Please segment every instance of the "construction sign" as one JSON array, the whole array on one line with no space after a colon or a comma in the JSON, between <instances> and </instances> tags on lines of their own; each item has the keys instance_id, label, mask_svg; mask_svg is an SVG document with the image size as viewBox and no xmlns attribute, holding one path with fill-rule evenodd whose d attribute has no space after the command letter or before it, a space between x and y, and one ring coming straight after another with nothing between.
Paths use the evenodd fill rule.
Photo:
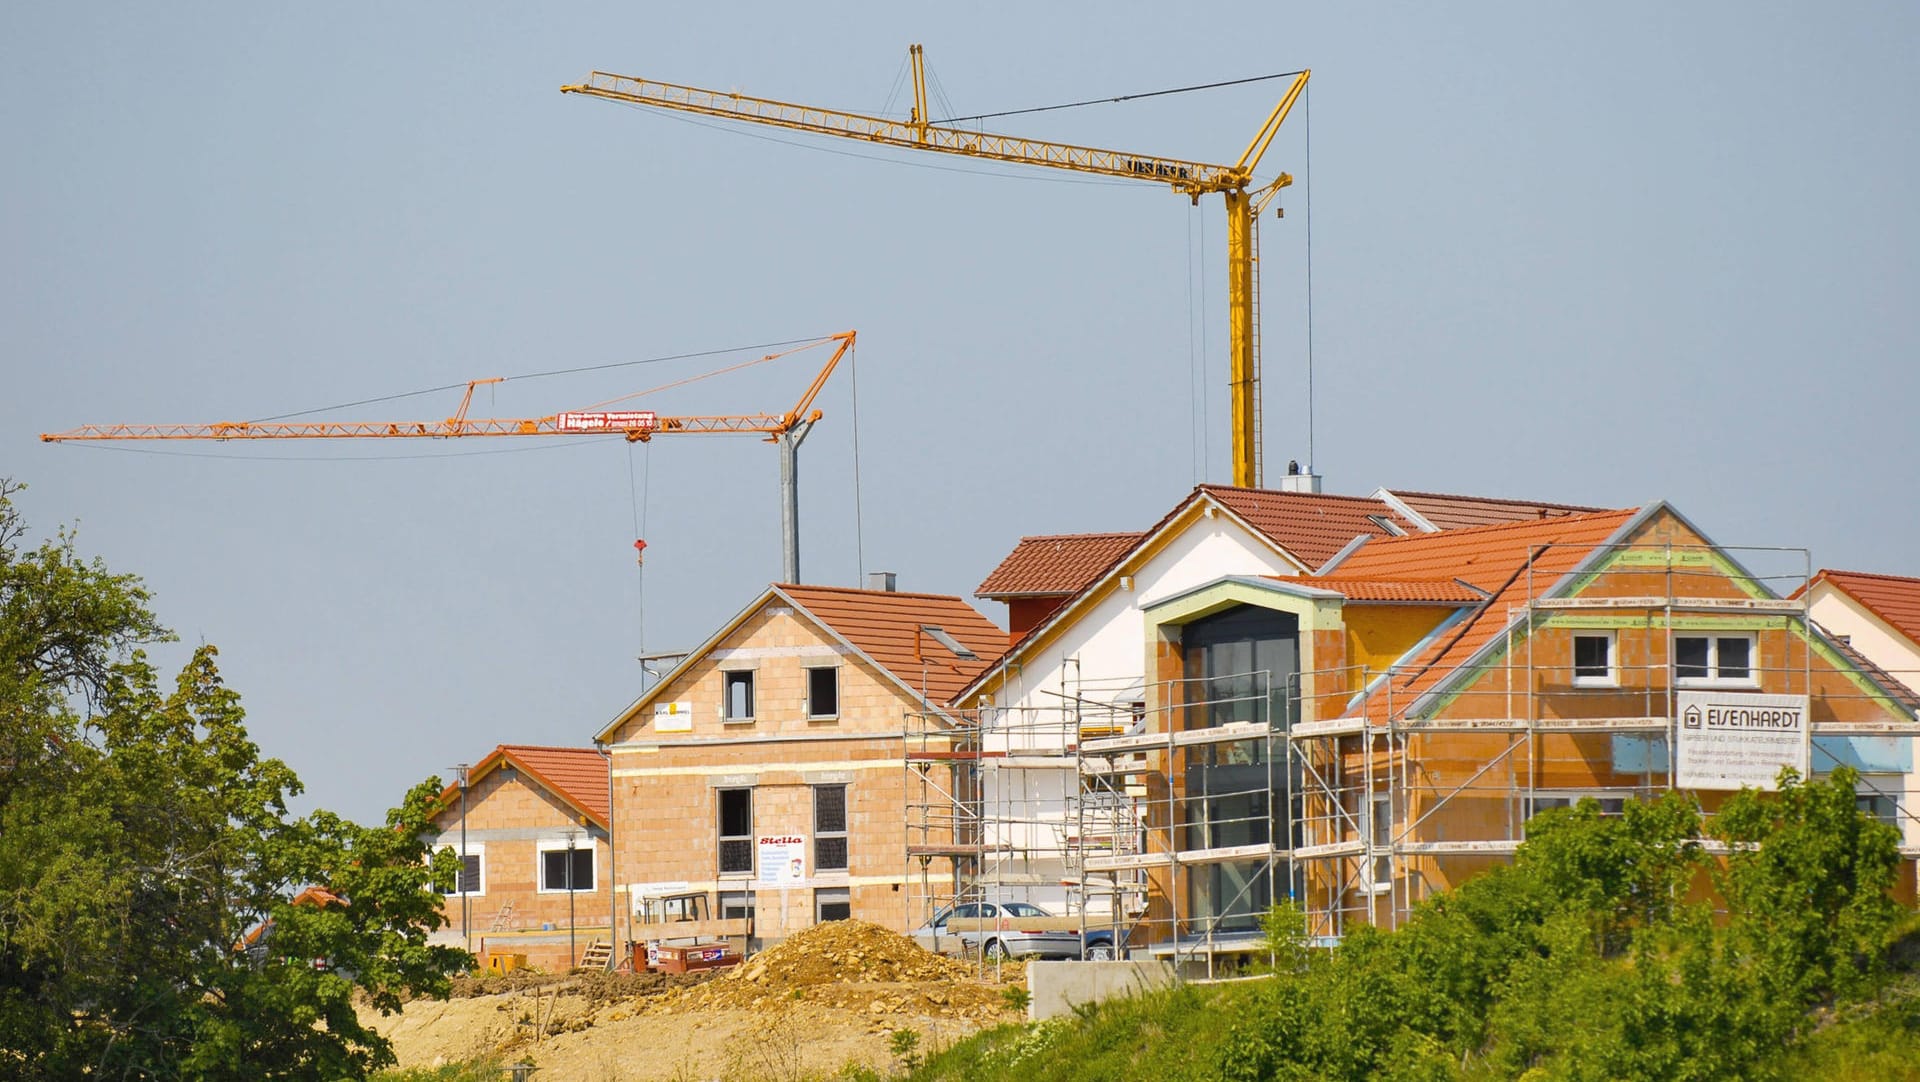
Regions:
<instances>
[{"instance_id":1,"label":"construction sign","mask_svg":"<svg viewBox=\"0 0 1920 1082\"><path fill-rule=\"evenodd\" d=\"M1750 788L1769 790L1777 789L1777 777L1782 767L1791 767L1806 777L1809 767L1808 697L1712 691L1687 691L1676 694L1675 784L1682 789L1731 790Z\"/></svg>"},{"instance_id":2,"label":"construction sign","mask_svg":"<svg viewBox=\"0 0 1920 1082\"><path fill-rule=\"evenodd\" d=\"M758 886L785 888L803 885L806 878L806 837L798 835L771 835L757 837L758 875Z\"/></svg>"}]
</instances>

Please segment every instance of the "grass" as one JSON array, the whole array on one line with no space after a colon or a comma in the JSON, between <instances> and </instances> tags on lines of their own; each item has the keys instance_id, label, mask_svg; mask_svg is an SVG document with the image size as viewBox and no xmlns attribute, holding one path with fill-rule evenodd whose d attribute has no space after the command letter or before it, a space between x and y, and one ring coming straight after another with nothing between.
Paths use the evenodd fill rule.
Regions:
<instances>
[{"instance_id":1,"label":"grass","mask_svg":"<svg viewBox=\"0 0 1920 1082\"><path fill-rule=\"evenodd\" d=\"M1079 1008L1074 1016L1034 1024L1001 1026L933 1055L912 1077L917 1082L994 1082L1056 1082L1201 1079L1215 1077L1217 1049L1237 1014L1236 1004L1243 996L1240 986L1189 986Z\"/></svg>"}]
</instances>

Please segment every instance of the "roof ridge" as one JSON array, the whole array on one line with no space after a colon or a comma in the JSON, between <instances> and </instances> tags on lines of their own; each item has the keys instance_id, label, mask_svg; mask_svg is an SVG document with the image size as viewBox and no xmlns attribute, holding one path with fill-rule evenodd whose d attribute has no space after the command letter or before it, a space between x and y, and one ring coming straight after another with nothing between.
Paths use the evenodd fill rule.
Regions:
<instances>
[{"instance_id":1,"label":"roof ridge","mask_svg":"<svg viewBox=\"0 0 1920 1082\"><path fill-rule=\"evenodd\" d=\"M1822 568L1815 572L1815 578L1823 576L1845 576L1905 582L1920 584L1920 577L1895 575L1891 573L1856 571L1828 568Z\"/></svg>"},{"instance_id":2,"label":"roof ridge","mask_svg":"<svg viewBox=\"0 0 1920 1082\"><path fill-rule=\"evenodd\" d=\"M1392 510L1384 501L1371 495L1356 495L1314 492L1299 492L1207 483L1197 486L1198 489L1214 493L1222 492L1241 493L1265 496L1349 501L1374 505Z\"/></svg>"},{"instance_id":3,"label":"roof ridge","mask_svg":"<svg viewBox=\"0 0 1920 1082\"><path fill-rule=\"evenodd\" d=\"M1503 531L1538 528L1544 526L1558 527L1589 522L1609 516L1630 516L1639 512L1642 508L1621 508L1576 513L1565 515L1459 527L1430 534L1425 533L1375 538L1369 546L1389 545L1411 542L1422 542L1430 544L1443 544L1447 538L1457 540L1464 536L1473 536Z\"/></svg>"},{"instance_id":4,"label":"roof ridge","mask_svg":"<svg viewBox=\"0 0 1920 1082\"><path fill-rule=\"evenodd\" d=\"M501 744L496 746L501 749L519 749L557 751L573 751L599 754L592 746L557 745L525 744Z\"/></svg>"},{"instance_id":5,"label":"roof ridge","mask_svg":"<svg viewBox=\"0 0 1920 1082\"><path fill-rule=\"evenodd\" d=\"M959 595L893 590L880 590L857 587L834 586L809 584L774 583L773 587L782 591L791 590L825 591L875 597L887 597L910 598L950 601L965 605L966 601Z\"/></svg>"},{"instance_id":6,"label":"roof ridge","mask_svg":"<svg viewBox=\"0 0 1920 1082\"><path fill-rule=\"evenodd\" d=\"M1444 499L1467 500L1478 502L1568 509L1586 512L1616 510L1615 508L1519 498L1481 496L1459 493L1448 493L1397 489L1389 486L1384 490L1401 497L1411 496Z\"/></svg>"}]
</instances>

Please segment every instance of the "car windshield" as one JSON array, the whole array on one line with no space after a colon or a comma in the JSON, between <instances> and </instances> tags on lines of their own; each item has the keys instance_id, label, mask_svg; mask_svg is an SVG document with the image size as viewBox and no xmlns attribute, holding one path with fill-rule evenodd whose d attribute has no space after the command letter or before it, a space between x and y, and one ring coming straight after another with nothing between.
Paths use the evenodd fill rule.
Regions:
<instances>
[{"instance_id":1,"label":"car windshield","mask_svg":"<svg viewBox=\"0 0 1920 1082\"><path fill-rule=\"evenodd\" d=\"M1003 903L1002 907L1008 915L1018 917L1044 917L1051 915L1035 904L1020 902Z\"/></svg>"}]
</instances>

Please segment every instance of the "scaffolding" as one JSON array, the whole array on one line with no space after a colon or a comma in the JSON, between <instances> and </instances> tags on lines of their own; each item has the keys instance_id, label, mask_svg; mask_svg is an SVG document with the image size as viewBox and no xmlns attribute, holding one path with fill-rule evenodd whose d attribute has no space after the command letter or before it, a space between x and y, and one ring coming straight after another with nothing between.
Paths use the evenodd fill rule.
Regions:
<instances>
[{"instance_id":1,"label":"scaffolding","mask_svg":"<svg viewBox=\"0 0 1920 1082\"><path fill-rule=\"evenodd\" d=\"M1674 788L1677 696L1698 686L1811 697L1806 758L1814 775L1878 754L1878 788L1863 792L1861 805L1903 830L1903 855L1920 856L1920 802L1913 791L1916 725L1898 717L1915 699L1883 677L1822 676L1821 656L1845 669L1861 660L1816 630L1796 589L1811 573L1804 549L1716 549L1664 544L1613 547L1572 597L1542 597L1561 575L1535 577L1539 550L1526 561L1524 597L1504 610L1494 648L1450 669L1348 665L1301 672L1258 671L1206 678L1081 680L1077 661L1063 665L1047 706L1000 707L908 725L908 857L920 873L909 925L966 897L1019 897L1040 902L1141 952L1172 959L1183 976L1212 977L1231 970L1230 957L1262 951L1259 918L1269 905L1290 899L1304 911L1314 940L1332 943L1358 923L1396 927L1425 899L1513 856L1534 813L1593 797L1606 815ZM1676 640L1745 641L1735 680L1676 653ZM1605 673L1573 655L1573 636L1607 639ZM1748 572L1742 560L1798 563L1778 576ZM1894 680L1920 684L1920 674L1893 673Z\"/></svg>"}]
</instances>

